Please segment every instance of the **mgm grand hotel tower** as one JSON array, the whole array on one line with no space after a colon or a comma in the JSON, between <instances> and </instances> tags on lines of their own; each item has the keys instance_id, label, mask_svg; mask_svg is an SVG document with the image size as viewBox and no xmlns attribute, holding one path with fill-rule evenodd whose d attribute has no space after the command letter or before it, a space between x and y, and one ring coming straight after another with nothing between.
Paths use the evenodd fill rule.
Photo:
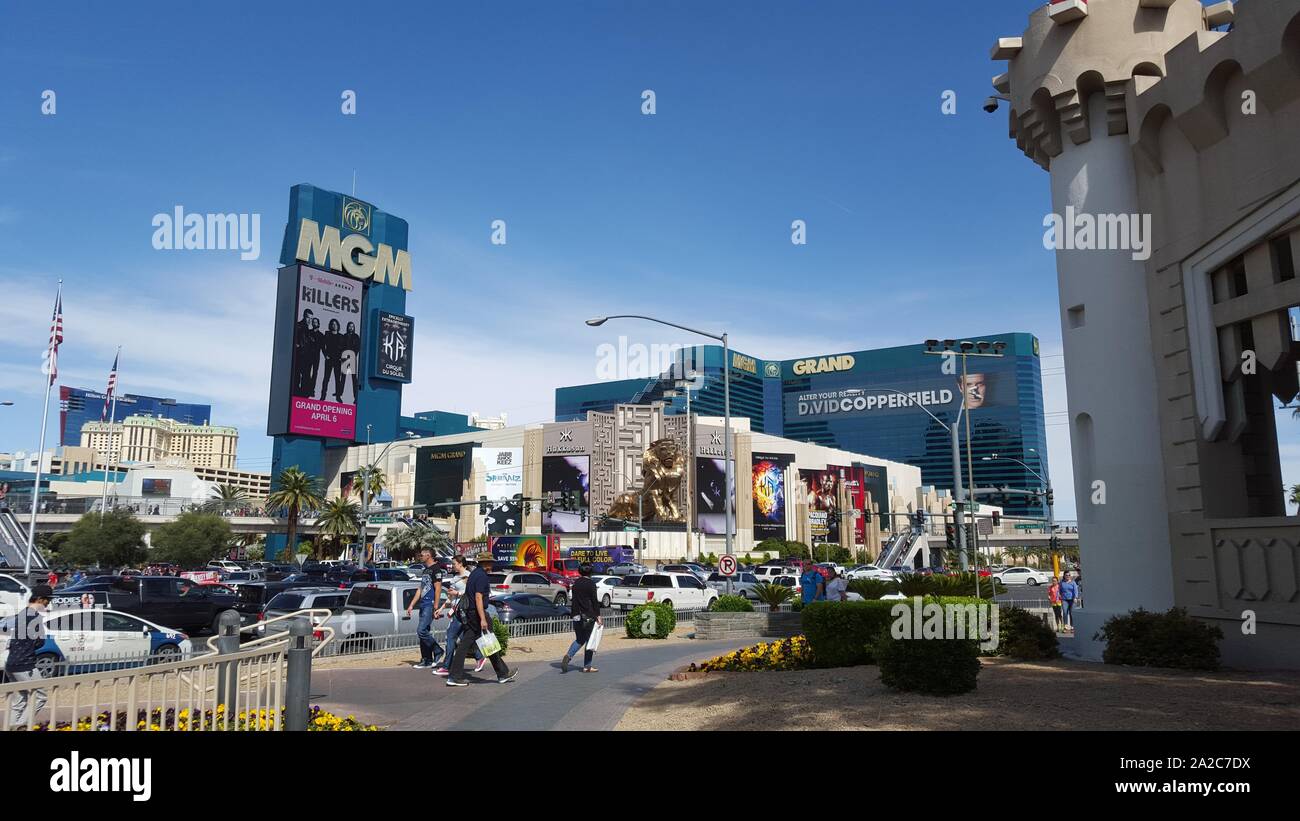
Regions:
<instances>
[{"instance_id":1,"label":"mgm grand hotel tower","mask_svg":"<svg viewBox=\"0 0 1300 821\"><path fill-rule=\"evenodd\" d=\"M1161 611L1176 605L1222 628L1224 663L1245 667L1300 668L1300 519L1287 515L1278 441L1296 435L1300 422L1287 408L1297 397L1297 346L1288 317L1300 300L1296 266L1300 251L1300 0L1244 0L1207 5L1197 0L1057 0L1034 11L1022 36L997 39L991 57L1009 64L992 82L1009 106L1010 137L1029 159L1048 172L1057 233L1057 265L1082 563L1087 577L1088 607L1077 614L1078 653L1096 657L1103 648L1091 638L1107 617L1136 608Z\"/></svg>"}]
</instances>

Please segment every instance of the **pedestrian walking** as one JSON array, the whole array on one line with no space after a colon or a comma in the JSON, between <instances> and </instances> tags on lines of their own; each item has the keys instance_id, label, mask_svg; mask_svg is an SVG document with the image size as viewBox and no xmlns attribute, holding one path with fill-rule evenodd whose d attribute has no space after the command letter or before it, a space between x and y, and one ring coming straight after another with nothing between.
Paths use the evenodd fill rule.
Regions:
<instances>
[{"instance_id":1,"label":"pedestrian walking","mask_svg":"<svg viewBox=\"0 0 1300 821\"><path fill-rule=\"evenodd\" d=\"M1060 594L1060 583L1058 578L1054 576L1047 592L1048 597L1054 616L1054 625L1059 631L1061 624L1062 614Z\"/></svg>"},{"instance_id":2,"label":"pedestrian walking","mask_svg":"<svg viewBox=\"0 0 1300 821\"><path fill-rule=\"evenodd\" d=\"M1074 582L1076 589L1076 593L1074 609L1083 609L1082 579L1080 571L1075 571Z\"/></svg>"},{"instance_id":3,"label":"pedestrian walking","mask_svg":"<svg viewBox=\"0 0 1300 821\"><path fill-rule=\"evenodd\" d=\"M808 564L800 577L800 585L803 605L814 601L825 600L825 579L821 574L812 564Z\"/></svg>"},{"instance_id":4,"label":"pedestrian walking","mask_svg":"<svg viewBox=\"0 0 1300 821\"><path fill-rule=\"evenodd\" d=\"M457 638L463 629L461 621L455 617L458 605L463 596L469 573L468 568L462 563L453 563L453 567L448 575L449 581L444 580L447 597L442 608L435 614L435 618L450 617L445 639L448 652L444 657L444 664L434 669L433 674L442 677L449 676L450 655L456 646ZM472 649L476 662L475 673L481 672L487 661L475 643ZM496 619L496 607L489 605L488 609L489 617Z\"/></svg>"},{"instance_id":5,"label":"pedestrian walking","mask_svg":"<svg viewBox=\"0 0 1300 821\"><path fill-rule=\"evenodd\" d=\"M838 602L847 601L847 590L848 586L847 582L844 578L839 576L835 570L831 568L829 578L826 582L825 587L825 597L827 601Z\"/></svg>"},{"instance_id":6,"label":"pedestrian walking","mask_svg":"<svg viewBox=\"0 0 1300 821\"><path fill-rule=\"evenodd\" d=\"M3 668L7 677L12 682L38 681L44 677L36 667L36 654L45 641L43 614L53 597L52 588L45 584L36 584L31 590L27 606L20 612L0 622L0 635L8 637L8 654ZM47 699L43 689L19 690L10 696L10 726L24 725L28 720L27 713L29 701L33 703L33 718L45 707Z\"/></svg>"},{"instance_id":7,"label":"pedestrian walking","mask_svg":"<svg viewBox=\"0 0 1300 821\"><path fill-rule=\"evenodd\" d=\"M571 610L575 639L561 660L561 672L567 673L570 662L581 648L584 653L582 672L587 673L598 672L598 668L591 666L595 650L586 648L595 627L599 625L603 628L603 620L601 616L596 584L592 579L592 564L585 562L579 566L580 577L573 584L571 590Z\"/></svg>"},{"instance_id":8,"label":"pedestrian walking","mask_svg":"<svg viewBox=\"0 0 1300 821\"><path fill-rule=\"evenodd\" d=\"M421 563L425 566L420 578L419 593L407 607L406 614L409 619L414 607L419 606L419 618L417 632L421 656L420 661L413 665L415 669L427 669L435 667L445 653L443 648L439 646L432 632L432 623L441 603L443 576L434 561L432 550L425 548L420 551Z\"/></svg>"},{"instance_id":9,"label":"pedestrian walking","mask_svg":"<svg viewBox=\"0 0 1300 821\"><path fill-rule=\"evenodd\" d=\"M1072 612L1078 591L1077 586L1071 579L1070 572L1066 571L1063 575L1060 587L1061 604L1063 621L1066 630L1073 632Z\"/></svg>"},{"instance_id":10,"label":"pedestrian walking","mask_svg":"<svg viewBox=\"0 0 1300 821\"><path fill-rule=\"evenodd\" d=\"M464 679L464 662L470 646L476 643L479 638L493 629L487 609L491 586L488 575L493 563L492 553L481 553L476 558L477 566L471 570L466 583L466 590L456 610L456 617L462 621L462 632L458 634L446 686L465 686L469 683ZM503 684L514 681L515 675L497 652L488 657L499 682ZM463 556L455 559L465 568Z\"/></svg>"}]
</instances>

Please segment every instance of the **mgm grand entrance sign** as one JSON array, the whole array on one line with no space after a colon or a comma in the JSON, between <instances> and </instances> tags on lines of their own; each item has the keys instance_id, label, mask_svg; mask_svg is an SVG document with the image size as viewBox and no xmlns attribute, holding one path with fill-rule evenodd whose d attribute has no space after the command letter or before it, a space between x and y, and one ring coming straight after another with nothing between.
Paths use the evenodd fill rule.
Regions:
<instances>
[{"instance_id":1,"label":"mgm grand entrance sign","mask_svg":"<svg viewBox=\"0 0 1300 821\"><path fill-rule=\"evenodd\" d=\"M290 213L281 252L268 423L268 435L351 442L369 425L376 440L395 439L400 412L400 385L412 380L413 319L405 314L405 295L413 287L407 222L356 198L300 184L291 190Z\"/></svg>"}]
</instances>

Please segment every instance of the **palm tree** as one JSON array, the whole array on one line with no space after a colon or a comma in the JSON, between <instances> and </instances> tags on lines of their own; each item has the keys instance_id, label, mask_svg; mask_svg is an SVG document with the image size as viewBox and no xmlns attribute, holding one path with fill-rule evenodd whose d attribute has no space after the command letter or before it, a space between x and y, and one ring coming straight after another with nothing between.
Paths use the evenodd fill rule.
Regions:
<instances>
[{"instance_id":1,"label":"palm tree","mask_svg":"<svg viewBox=\"0 0 1300 821\"><path fill-rule=\"evenodd\" d=\"M303 510L320 510L324 505L324 500L319 490L319 485L316 479L295 466L283 470L277 478L276 487L268 497L268 507L274 510L281 509L287 511L288 517L287 525L288 555L292 558L296 553L296 539L299 514Z\"/></svg>"},{"instance_id":2,"label":"palm tree","mask_svg":"<svg viewBox=\"0 0 1300 821\"><path fill-rule=\"evenodd\" d=\"M386 487L386 478L381 468L370 466L362 469L358 477L365 486L369 500L373 500L377 498ZM361 488L357 488L358 493Z\"/></svg>"},{"instance_id":3,"label":"palm tree","mask_svg":"<svg viewBox=\"0 0 1300 821\"><path fill-rule=\"evenodd\" d=\"M212 489L210 499L204 504L203 509L207 512L213 512L224 513L232 508L239 507L246 503L248 499L246 491L233 485L218 482Z\"/></svg>"},{"instance_id":4,"label":"palm tree","mask_svg":"<svg viewBox=\"0 0 1300 821\"><path fill-rule=\"evenodd\" d=\"M1291 485L1290 492L1290 502L1296 505L1300 505L1300 484Z\"/></svg>"},{"instance_id":5,"label":"palm tree","mask_svg":"<svg viewBox=\"0 0 1300 821\"><path fill-rule=\"evenodd\" d=\"M324 509L316 522L322 533L334 537L335 541L335 546L341 554L341 544L344 536L352 536L358 532L358 520L360 513L359 503L350 500L348 495L326 501Z\"/></svg>"},{"instance_id":6,"label":"palm tree","mask_svg":"<svg viewBox=\"0 0 1300 821\"><path fill-rule=\"evenodd\" d=\"M390 559L399 560L414 559L422 549L431 549L435 556L447 556L453 549L450 540L442 531L433 528L399 527L390 528L384 532L384 542Z\"/></svg>"}]
</instances>

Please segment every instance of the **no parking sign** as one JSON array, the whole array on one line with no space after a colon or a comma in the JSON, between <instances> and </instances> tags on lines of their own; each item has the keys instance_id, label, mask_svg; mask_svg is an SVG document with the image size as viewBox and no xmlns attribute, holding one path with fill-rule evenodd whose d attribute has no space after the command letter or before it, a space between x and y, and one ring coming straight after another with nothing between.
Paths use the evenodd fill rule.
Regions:
<instances>
[{"instance_id":1,"label":"no parking sign","mask_svg":"<svg viewBox=\"0 0 1300 821\"><path fill-rule=\"evenodd\" d=\"M728 576L732 576L736 574L737 570L737 565L736 556L729 554L725 554L719 560L718 567L718 571L721 575Z\"/></svg>"}]
</instances>

